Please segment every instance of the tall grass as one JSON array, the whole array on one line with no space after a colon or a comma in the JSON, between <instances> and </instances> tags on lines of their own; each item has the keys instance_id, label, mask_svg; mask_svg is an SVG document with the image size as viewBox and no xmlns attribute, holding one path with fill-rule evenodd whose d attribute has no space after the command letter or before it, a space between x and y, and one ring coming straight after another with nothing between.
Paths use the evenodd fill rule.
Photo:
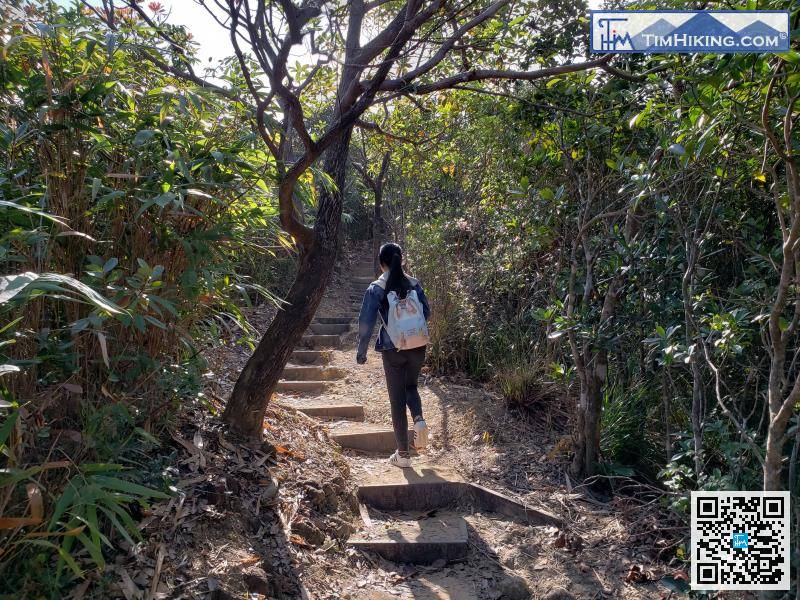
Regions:
<instances>
[{"instance_id":1,"label":"tall grass","mask_svg":"<svg viewBox=\"0 0 800 600\"><path fill-rule=\"evenodd\" d=\"M267 288L285 272L290 242L278 232L269 163L248 126L249 116L235 103L220 104L213 96L144 67L129 43L147 41L148 32L123 11L117 31L108 34L84 10L31 2L22 10L8 4L0 6L0 40L11 40L0 57L0 391L0 447L3 451L0 489L0 588L55 596L88 570L101 569L118 539L135 540L137 530L128 510L150 499L164 497L157 461L140 462L143 454L157 452L157 434L182 402L196 394L204 367L199 355L211 323L228 325L230 332L246 341L249 327L242 307L258 298L275 299ZM139 465L135 471L121 467L126 463Z\"/></svg>"}]
</instances>

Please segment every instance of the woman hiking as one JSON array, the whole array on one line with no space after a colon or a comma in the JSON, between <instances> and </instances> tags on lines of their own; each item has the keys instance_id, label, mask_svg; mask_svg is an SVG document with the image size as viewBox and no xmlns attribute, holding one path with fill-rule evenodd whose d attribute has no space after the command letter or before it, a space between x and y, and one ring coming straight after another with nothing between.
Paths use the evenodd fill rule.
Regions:
<instances>
[{"instance_id":1,"label":"woman hiking","mask_svg":"<svg viewBox=\"0 0 800 600\"><path fill-rule=\"evenodd\" d=\"M402 268L402 248L394 243L386 243L379 249L379 261L382 272L380 278L370 284L364 296L359 316L359 339L356 357L358 364L365 364L367 348L379 314L382 322L375 348L381 355L387 385L397 449L389 460L392 465L405 468L411 467L406 406L410 411L413 421L413 446L419 451L427 445L428 429L423 416L420 396L417 387L419 374L424 361L428 334L426 323L430 314L430 309L422 288L417 280L405 274Z\"/></svg>"}]
</instances>

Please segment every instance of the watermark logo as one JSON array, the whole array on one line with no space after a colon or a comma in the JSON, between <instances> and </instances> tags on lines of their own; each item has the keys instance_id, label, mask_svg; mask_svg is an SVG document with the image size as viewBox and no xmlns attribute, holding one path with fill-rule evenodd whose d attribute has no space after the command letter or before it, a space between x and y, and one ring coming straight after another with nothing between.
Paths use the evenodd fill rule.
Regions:
<instances>
[{"instance_id":1,"label":"watermark logo","mask_svg":"<svg viewBox=\"0 0 800 600\"><path fill-rule=\"evenodd\" d=\"M785 52L789 50L789 11L608 11L592 10L590 14L590 49L592 53L750 53Z\"/></svg>"},{"instance_id":2,"label":"watermark logo","mask_svg":"<svg viewBox=\"0 0 800 600\"><path fill-rule=\"evenodd\" d=\"M737 532L732 534L731 546L735 549L747 549L748 547L749 538L748 533Z\"/></svg>"}]
</instances>

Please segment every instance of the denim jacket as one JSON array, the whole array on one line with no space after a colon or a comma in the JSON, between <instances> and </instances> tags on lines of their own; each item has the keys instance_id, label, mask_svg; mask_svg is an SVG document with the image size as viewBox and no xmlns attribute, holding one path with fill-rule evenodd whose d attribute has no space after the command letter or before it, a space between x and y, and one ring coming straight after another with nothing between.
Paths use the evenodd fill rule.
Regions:
<instances>
[{"instance_id":1,"label":"denim jacket","mask_svg":"<svg viewBox=\"0 0 800 600\"><path fill-rule=\"evenodd\" d=\"M388 309L384 304L385 290L376 282L372 282L365 293L359 316L359 329L357 357L366 357L367 347L371 338L379 312L383 320L375 346L375 351L394 350L395 348L384 326L388 319ZM430 315L430 309L427 299L421 286L415 278L407 276L413 287L422 306L424 317L427 321ZM379 279L384 286L388 277L388 273L383 273Z\"/></svg>"}]
</instances>

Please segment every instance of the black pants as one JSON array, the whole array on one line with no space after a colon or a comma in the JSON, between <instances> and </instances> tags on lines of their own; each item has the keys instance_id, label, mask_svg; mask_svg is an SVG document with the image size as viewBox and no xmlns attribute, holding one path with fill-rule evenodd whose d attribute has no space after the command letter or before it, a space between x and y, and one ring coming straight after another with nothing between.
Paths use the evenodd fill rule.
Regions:
<instances>
[{"instance_id":1,"label":"black pants","mask_svg":"<svg viewBox=\"0 0 800 600\"><path fill-rule=\"evenodd\" d=\"M391 408L392 421L398 449L401 453L407 453L409 449L408 432L408 423L406 411L407 406L414 420L422 417L421 399L417 388L419 375L425 356L426 347L422 347L408 350L386 350L381 352Z\"/></svg>"}]
</instances>

